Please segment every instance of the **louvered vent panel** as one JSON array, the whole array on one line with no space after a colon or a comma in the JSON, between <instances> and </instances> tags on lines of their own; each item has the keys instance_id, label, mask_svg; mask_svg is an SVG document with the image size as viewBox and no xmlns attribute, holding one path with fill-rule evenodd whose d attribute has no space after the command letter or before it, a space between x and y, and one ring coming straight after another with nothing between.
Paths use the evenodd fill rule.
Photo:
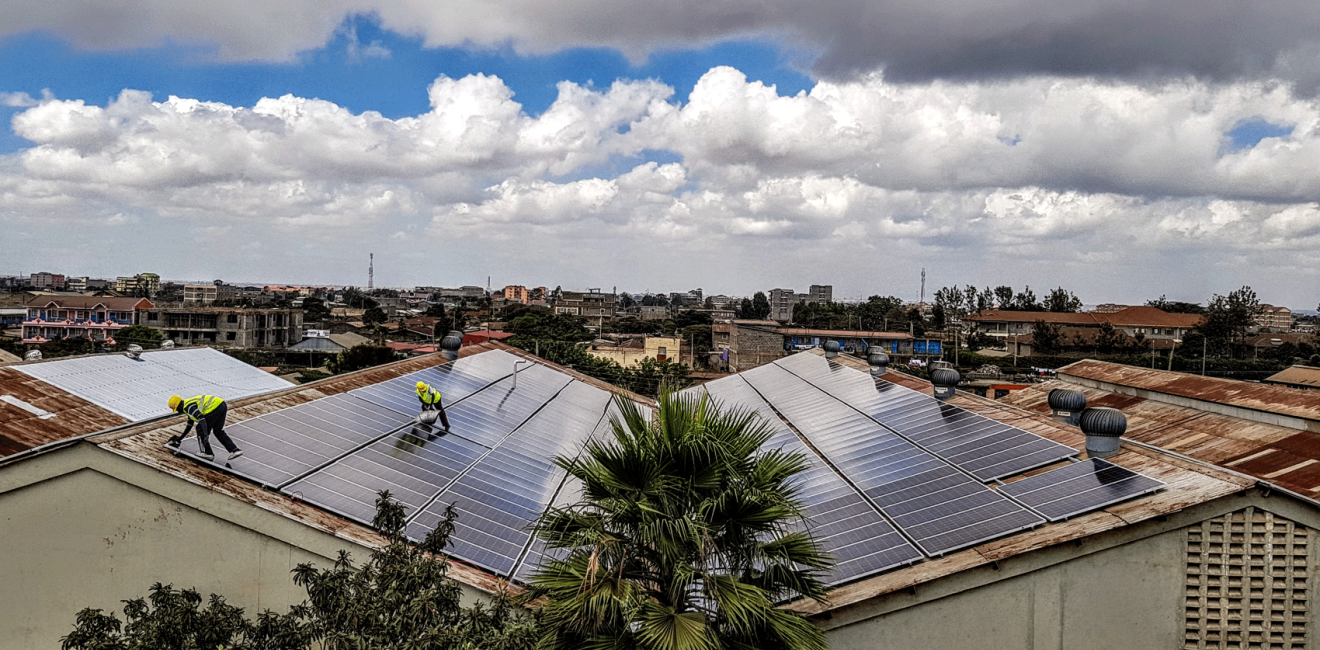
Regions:
<instances>
[{"instance_id":1,"label":"louvered vent panel","mask_svg":"<svg viewBox=\"0 0 1320 650\"><path fill-rule=\"evenodd\" d=\"M1203 522L1187 529L1185 649L1252 648L1284 650L1305 648L1307 634L1308 570L1307 544L1314 531L1269 512L1253 508L1249 508Z\"/></svg>"}]
</instances>

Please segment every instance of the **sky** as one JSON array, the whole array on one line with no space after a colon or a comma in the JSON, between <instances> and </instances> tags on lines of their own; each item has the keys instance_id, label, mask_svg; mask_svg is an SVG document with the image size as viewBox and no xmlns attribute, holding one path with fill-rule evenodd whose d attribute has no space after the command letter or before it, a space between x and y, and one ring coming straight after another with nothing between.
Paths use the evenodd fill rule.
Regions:
<instances>
[{"instance_id":1,"label":"sky","mask_svg":"<svg viewBox=\"0 0 1320 650\"><path fill-rule=\"evenodd\" d=\"M1167 299L1200 302L1250 284L1263 302L1312 310L1320 296L1320 2L1287 0L946 0L942 2L730 0L702 3L600 1L215 0L204 5L166 0L0 2L0 275L49 271L97 277L156 272L169 279L365 286L369 253L374 253L376 286L514 285L737 294L832 283L836 299L881 294L916 300L924 268L928 296L947 285L1067 287L1089 304Z\"/></svg>"}]
</instances>

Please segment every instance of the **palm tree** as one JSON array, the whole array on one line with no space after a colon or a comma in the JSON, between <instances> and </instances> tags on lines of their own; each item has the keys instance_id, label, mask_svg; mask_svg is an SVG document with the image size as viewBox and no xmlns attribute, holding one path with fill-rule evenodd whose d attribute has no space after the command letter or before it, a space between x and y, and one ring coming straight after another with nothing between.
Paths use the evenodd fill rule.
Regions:
<instances>
[{"instance_id":1,"label":"palm tree","mask_svg":"<svg viewBox=\"0 0 1320 650\"><path fill-rule=\"evenodd\" d=\"M761 448L773 432L754 412L725 409L707 398L666 392L660 396L658 413L653 421L630 400L615 398L621 417L613 419L613 439L589 441L579 457L555 459L582 487L582 502L547 512L537 532L549 549L540 568L530 580L532 597L544 597L542 647L680 650L743 648L822 650L827 647L822 631L795 613L774 607L778 603L803 596L822 601L826 592L820 577L834 562L806 530L794 476L808 467L804 455Z\"/></svg>"}]
</instances>

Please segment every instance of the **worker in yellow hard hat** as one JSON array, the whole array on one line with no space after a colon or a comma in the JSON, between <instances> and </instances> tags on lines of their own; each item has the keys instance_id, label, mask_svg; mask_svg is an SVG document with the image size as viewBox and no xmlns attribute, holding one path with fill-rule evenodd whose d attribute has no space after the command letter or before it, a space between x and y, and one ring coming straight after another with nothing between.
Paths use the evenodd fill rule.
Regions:
<instances>
[{"instance_id":1,"label":"worker in yellow hard hat","mask_svg":"<svg viewBox=\"0 0 1320 650\"><path fill-rule=\"evenodd\" d=\"M168 404L171 411L188 416L188 421L184 432L168 441L177 447L196 425L200 457L211 461L214 457L208 438L212 432L228 452L227 461L239 458L243 453L235 444L224 430L227 413L227 405L222 398L208 395L200 395L185 399L176 395L169 397Z\"/></svg>"},{"instance_id":2,"label":"worker in yellow hard hat","mask_svg":"<svg viewBox=\"0 0 1320 650\"><path fill-rule=\"evenodd\" d=\"M444 430L448 432L450 427L442 403L441 393L422 381L418 381L416 385L416 392L423 409L419 416L419 420L428 424L433 423L438 418Z\"/></svg>"}]
</instances>

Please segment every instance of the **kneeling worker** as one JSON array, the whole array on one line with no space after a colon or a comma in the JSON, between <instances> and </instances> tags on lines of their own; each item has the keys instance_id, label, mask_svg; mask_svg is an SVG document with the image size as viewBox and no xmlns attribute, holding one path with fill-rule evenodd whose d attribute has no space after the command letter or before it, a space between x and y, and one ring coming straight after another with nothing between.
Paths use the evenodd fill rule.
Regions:
<instances>
[{"instance_id":1,"label":"kneeling worker","mask_svg":"<svg viewBox=\"0 0 1320 650\"><path fill-rule=\"evenodd\" d=\"M422 412L418 419L424 422L430 419L432 423L435 419L427 417L429 411L436 411L440 422L444 431L449 432L449 423L443 407L441 393L434 389L424 382L419 381L416 385L417 394L422 406Z\"/></svg>"},{"instance_id":2,"label":"kneeling worker","mask_svg":"<svg viewBox=\"0 0 1320 650\"><path fill-rule=\"evenodd\" d=\"M195 424L197 428L197 435L201 458L211 461L214 457L208 438L213 433L227 451L230 460L240 457L242 453L224 430L228 406L222 398L206 395L200 395L185 399L176 395L170 397L168 403L171 410L177 413L184 414L188 417L188 423L183 433L170 441L177 444L187 437Z\"/></svg>"}]
</instances>

